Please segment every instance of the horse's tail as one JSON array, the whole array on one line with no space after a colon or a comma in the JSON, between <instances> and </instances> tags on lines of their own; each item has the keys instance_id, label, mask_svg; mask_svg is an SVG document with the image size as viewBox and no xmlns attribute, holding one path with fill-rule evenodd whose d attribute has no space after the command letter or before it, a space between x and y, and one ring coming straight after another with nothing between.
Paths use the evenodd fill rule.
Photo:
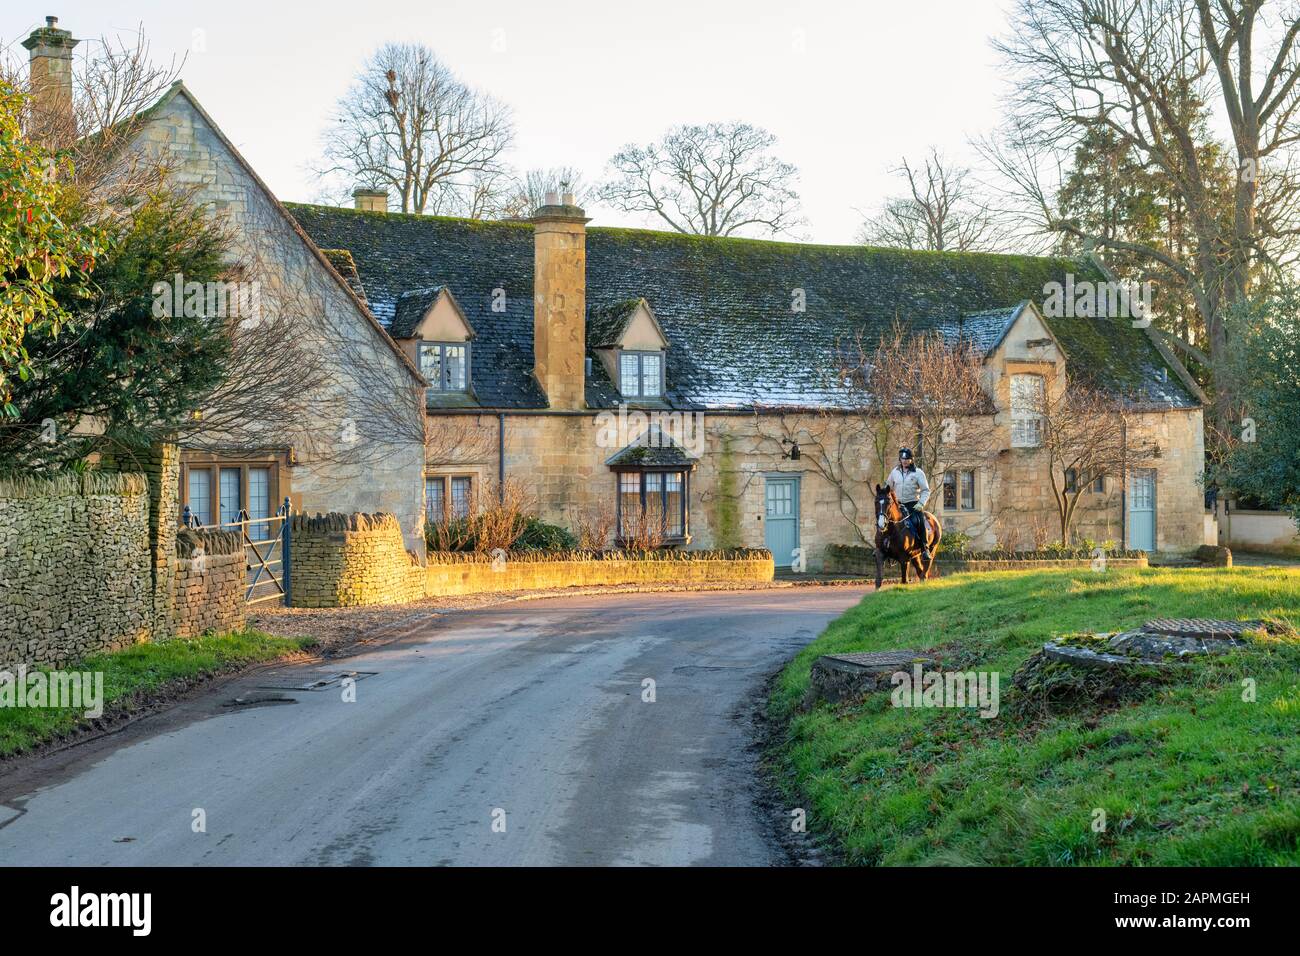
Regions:
<instances>
[{"instance_id":1,"label":"horse's tail","mask_svg":"<svg viewBox=\"0 0 1300 956\"><path fill-rule=\"evenodd\" d=\"M927 512L927 518L932 522L933 532L933 539L929 546L932 553L937 549L942 537L942 525L938 516L932 513Z\"/></svg>"}]
</instances>

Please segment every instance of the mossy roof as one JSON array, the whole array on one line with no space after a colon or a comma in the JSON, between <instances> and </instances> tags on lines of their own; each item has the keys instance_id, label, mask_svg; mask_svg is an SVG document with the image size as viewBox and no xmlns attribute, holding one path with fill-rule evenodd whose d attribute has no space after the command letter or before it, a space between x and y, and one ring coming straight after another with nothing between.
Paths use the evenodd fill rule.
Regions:
<instances>
[{"instance_id":1,"label":"mossy roof","mask_svg":"<svg viewBox=\"0 0 1300 956\"><path fill-rule=\"evenodd\" d=\"M832 376L835 350L860 335L869 341L895 322L969 337L986 350L1001 339L1021 302L1041 303L1048 282L1105 278L1090 260L977 253L945 253L688 236L647 230L593 227L587 231L587 300L590 313L603 317L590 331L605 334L604 315L627 317L626 306L645 297L673 348L666 353L666 403L680 409L841 406L844 395ZM320 247L350 250L376 318L391 324L402 293L446 284L476 331L473 377L480 404L495 408L545 408L547 403L533 376L533 237L530 223L479 221L288 203L288 208ZM1048 318L1049 327L1066 351L1071 373L1145 405L1186 408L1199 404L1144 331L1127 320L1104 318ZM590 407L613 408L621 399L597 360L586 382ZM505 290L505 310L493 311L495 289Z\"/></svg>"},{"instance_id":2,"label":"mossy roof","mask_svg":"<svg viewBox=\"0 0 1300 956\"><path fill-rule=\"evenodd\" d=\"M391 318L387 320L388 331L396 339L410 338L419 324L436 301L438 296L446 287L443 284L429 287L405 290L399 294L393 306Z\"/></svg>"},{"instance_id":3,"label":"mossy roof","mask_svg":"<svg viewBox=\"0 0 1300 956\"><path fill-rule=\"evenodd\" d=\"M673 439L656 426L651 426L643 435L617 452L605 461L610 468L681 468L692 469L696 463Z\"/></svg>"},{"instance_id":4,"label":"mossy roof","mask_svg":"<svg viewBox=\"0 0 1300 956\"><path fill-rule=\"evenodd\" d=\"M619 344L640 304L641 299L636 298L588 308L586 320L586 341L592 348L614 347Z\"/></svg>"},{"instance_id":5,"label":"mossy roof","mask_svg":"<svg viewBox=\"0 0 1300 956\"><path fill-rule=\"evenodd\" d=\"M363 302L367 301L363 283L361 282L355 262L349 250L345 249L320 249L326 258Z\"/></svg>"}]
</instances>

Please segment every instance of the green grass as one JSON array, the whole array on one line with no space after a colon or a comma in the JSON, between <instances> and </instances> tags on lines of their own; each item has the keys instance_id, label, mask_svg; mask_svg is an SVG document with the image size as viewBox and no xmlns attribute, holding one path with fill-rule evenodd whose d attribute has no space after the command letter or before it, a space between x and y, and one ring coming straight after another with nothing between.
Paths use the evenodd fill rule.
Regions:
<instances>
[{"instance_id":1,"label":"green grass","mask_svg":"<svg viewBox=\"0 0 1300 956\"><path fill-rule=\"evenodd\" d=\"M1015 572L957 575L869 596L830 625L778 678L770 708L789 728L773 757L788 797L807 809L811 827L830 833L849 863L895 865L1300 865L1300 645L1295 638L1263 639L1247 649L1178 666L1175 679L1122 706L1092 706L1035 718L1012 716L1007 706L1014 670L1051 637L1135 626L1153 617L1273 618L1300 627L1300 570L1241 568ZM965 710L893 708L887 691L838 708L822 705L805 714L798 710L816 656L849 651L939 647L956 654L962 669L999 671L1002 713L990 720ZM1256 702L1242 701L1244 678L1256 681ZM1104 833L1091 828L1097 808L1107 813Z\"/></svg>"},{"instance_id":2,"label":"green grass","mask_svg":"<svg viewBox=\"0 0 1300 956\"><path fill-rule=\"evenodd\" d=\"M104 711L142 707L158 696L197 680L231 671L246 665L273 660L301 651L313 643L310 639L286 639L251 630L233 633L134 645L125 649L92 656L61 669L103 673ZM10 756L65 735L88 722L83 709L0 707L0 757Z\"/></svg>"}]
</instances>

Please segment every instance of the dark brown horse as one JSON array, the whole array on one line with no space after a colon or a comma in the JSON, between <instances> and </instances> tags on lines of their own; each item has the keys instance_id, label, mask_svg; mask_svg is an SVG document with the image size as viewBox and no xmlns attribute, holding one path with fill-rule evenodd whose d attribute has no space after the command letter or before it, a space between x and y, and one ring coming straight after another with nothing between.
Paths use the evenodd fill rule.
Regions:
<instances>
[{"instance_id":1,"label":"dark brown horse","mask_svg":"<svg viewBox=\"0 0 1300 956\"><path fill-rule=\"evenodd\" d=\"M902 584L908 584L909 566L915 565L920 580L926 581L937 557L942 531L939 519L931 513L925 512L930 560L924 563L921 557L922 546L891 487L876 485L875 512L877 529L875 538L876 576L875 586L879 590L883 576L884 558L890 558L899 562L902 569Z\"/></svg>"}]
</instances>

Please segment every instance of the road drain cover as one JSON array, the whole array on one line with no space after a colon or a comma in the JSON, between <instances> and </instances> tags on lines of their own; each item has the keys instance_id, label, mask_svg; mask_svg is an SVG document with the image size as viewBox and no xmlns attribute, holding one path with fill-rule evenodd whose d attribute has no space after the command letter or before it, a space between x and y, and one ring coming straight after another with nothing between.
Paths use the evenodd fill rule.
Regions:
<instances>
[{"instance_id":1,"label":"road drain cover","mask_svg":"<svg viewBox=\"0 0 1300 956\"><path fill-rule=\"evenodd\" d=\"M340 686L346 677L358 681L374 675L378 672L345 671L331 672L297 673L279 678L273 676L256 686L262 689L304 691L322 691Z\"/></svg>"}]
</instances>

